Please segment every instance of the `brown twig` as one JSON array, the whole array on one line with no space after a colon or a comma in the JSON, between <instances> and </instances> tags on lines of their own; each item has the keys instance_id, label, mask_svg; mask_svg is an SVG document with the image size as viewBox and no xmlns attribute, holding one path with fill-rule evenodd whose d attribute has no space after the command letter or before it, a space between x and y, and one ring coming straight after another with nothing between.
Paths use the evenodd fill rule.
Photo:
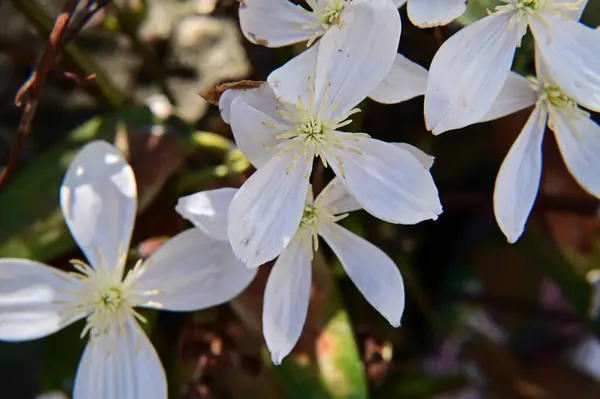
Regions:
<instances>
[{"instance_id":1,"label":"brown twig","mask_svg":"<svg viewBox=\"0 0 600 399\"><path fill-rule=\"evenodd\" d=\"M18 106L22 106L24 99L26 98L24 109L15 139L12 146L7 163L0 174L0 188L4 186L17 164L23 145L30 132L31 126L42 94L57 57L64 46L85 24L93 15L110 2L110 0L86 0L85 6L80 8L81 12L77 13L78 7L81 0L67 0L60 14L56 20L45 48L36 67L31 75L19 90L16 96L15 101ZM91 77L82 79L72 74L64 75L81 82L87 79L94 79ZM70 23L75 20L75 24Z\"/></svg>"}]
</instances>

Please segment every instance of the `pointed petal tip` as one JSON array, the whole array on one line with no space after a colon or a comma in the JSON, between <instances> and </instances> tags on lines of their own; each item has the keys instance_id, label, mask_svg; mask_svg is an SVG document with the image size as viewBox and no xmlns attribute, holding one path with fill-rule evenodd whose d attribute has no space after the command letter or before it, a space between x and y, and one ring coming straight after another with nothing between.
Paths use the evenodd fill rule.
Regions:
<instances>
[{"instance_id":1,"label":"pointed petal tip","mask_svg":"<svg viewBox=\"0 0 600 399\"><path fill-rule=\"evenodd\" d=\"M283 359L280 359L278 354L273 354L272 357L272 361L274 366L280 366Z\"/></svg>"}]
</instances>

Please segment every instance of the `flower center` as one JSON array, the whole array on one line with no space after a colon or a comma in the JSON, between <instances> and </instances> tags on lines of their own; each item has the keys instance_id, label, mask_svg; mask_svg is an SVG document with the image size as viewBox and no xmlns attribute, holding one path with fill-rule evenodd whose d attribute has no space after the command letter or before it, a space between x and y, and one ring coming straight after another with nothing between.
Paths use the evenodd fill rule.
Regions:
<instances>
[{"instance_id":1,"label":"flower center","mask_svg":"<svg viewBox=\"0 0 600 399\"><path fill-rule=\"evenodd\" d=\"M345 135L335 131L353 122L348 118L352 115L361 111L356 107L341 118L334 118L330 116L341 104L334 105L327 109L327 98L330 87L328 86L320 104L316 105L314 85L309 77L309 102L306 106L299 96L297 104L282 103L282 107L275 110L282 118L286 120L287 124L265 124L266 126L284 130L275 137L285 143L282 153L294 152L293 161L287 169L288 174L297 159L304 155L307 160L312 160L315 156L320 157L324 165L328 166L326 157L328 154L330 159L335 159L341 173L345 176L342 160L339 155L339 151L350 151L361 155L359 150L347 144L347 141L356 141L369 136L365 134L356 133Z\"/></svg>"},{"instance_id":2,"label":"flower center","mask_svg":"<svg viewBox=\"0 0 600 399\"><path fill-rule=\"evenodd\" d=\"M311 15L315 20L311 22L303 25L293 25L294 28L304 30L317 30L311 39L307 42L307 47L309 47L333 25L341 25L341 13L348 4L350 0L325 0L320 2L317 0L307 0L307 4L312 8L312 12L305 9L301 9Z\"/></svg>"},{"instance_id":3,"label":"flower center","mask_svg":"<svg viewBox=\"0 0 600 399\"><path fill-rule=\"evenodd\" d=\"M144 324L147 320L132 308L145 302L137 294L133 282L133 276L140 267L141 261L122 280L122 269L115 267L107 267L96 269L78 260L72 260L72 264L77 271L72 273L82 284L82 289L72 293L76 298L67 312L69 315L86 314L86 325L81 334L83 339L89 332L92 338L107 337L112 340L115 334L121 332L128 321L132 316Z\"/></svg>"},{"instance_id":4,"label":"flower center","mask_svg":"<svg viewBox=\"0 0 600 399\"><path fill-rule=\"evenodd\" d=\"M545 0L519 0L515 5L515 7L519 10L525 10L526 12L537 11L545 2Z\"/></svg>"},{"instance_id":5,"label":"flower center","mask_svg":"<svg viewBox=\"0 0 600 399\"><path fill-rule=\"evenodd\" d=\"M303 216L300 223L300 231L305 230L310 234L305 235L301 234L302 238L306 238L303 243L306 250L310 253L312 258L313 251L317 251L319 247L319 243L318 236L321 231L328 229L328 224L337 222L347 217L349 214L333 215L325 208L319 205L319 198L314 203L313 196L312 185L309 185L309 189L304 209ZM307 238L312 237L312 243L310 239Z\"/></svg>"},{"instance_id":6,"label":"flower center","mask_svg":"<svg viewBox=\"0 0 600 399\"><path fill-rule=\"evenodd\" d=\"M577 103L573 99L568 96L557 86L545 85L544 90L543 96L553 105L558 108L577 107Z\"/></svg>"},{"instance_id":7,"label":"flower center","mask_svg":"<svg viewBox=\"0 0 600 399\"><path fill-rule=\"evenodd\" d=\"M333 0L328 2L328 5L326 5L320 17L321 22L324 30L328 29L331 25L339 23L340 19L340 15L343 10L346 6L348 4L346 0Z\"/></svg>"}]
</instances>

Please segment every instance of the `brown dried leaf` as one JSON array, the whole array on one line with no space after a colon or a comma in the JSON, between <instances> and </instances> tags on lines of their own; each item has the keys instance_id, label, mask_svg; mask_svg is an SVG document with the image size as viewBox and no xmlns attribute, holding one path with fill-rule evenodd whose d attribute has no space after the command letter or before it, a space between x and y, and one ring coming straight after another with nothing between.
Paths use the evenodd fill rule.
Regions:
<instances>
[{"instance_id":1,"label":"brown dried leaf","mask_svg":"<svg viewBox=\"0 0 600 399\"><path fill-rule=\"evenodd\" d=\"M218 105L219 100L221 96L225 91L230 89L239 90L246 90L258 87L264 83L263 81L242 80L242 81L228 83L218 84L203 91L199 95L209 103L214 105ZM244 4L241 0L240 3Z\"/></svg>"}]
</instances>

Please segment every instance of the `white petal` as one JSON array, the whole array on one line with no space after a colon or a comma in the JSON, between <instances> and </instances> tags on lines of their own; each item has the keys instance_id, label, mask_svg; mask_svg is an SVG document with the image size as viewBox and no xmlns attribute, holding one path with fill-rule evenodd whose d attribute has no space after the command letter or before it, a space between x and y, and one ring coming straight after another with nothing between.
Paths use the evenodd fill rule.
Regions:
<instances>
[{"instance_id":1,"label":"white petal","mask_svg":"<svg viewBox=\"0 0 600 399\"><path fill-rule=\"evenodd\" d=\"M306 29L301 27L315 22L315 17L309 12L298 5L286 0L250 0L239 6L239 14L240 24L243 34L250 42L270 47L280 47L294 43L308 40L316 33L323 29Z\"/></svg>"},{"instance_id":2,"label":"white petal","mask_svg":"<svg viewBox=\"0 0 600 399\"><path fill-rule=\"evenodd\" d=\"M271 88L266 82L262 82L258 87L250 89L229 89L223 92L219 100L219 108L221 116L225 123L230 124L231 114L231 105L234 100L240 98L254 108L266 114L275 119L279 117L274 110L280 105L276 99L275 94Z\"/></svg>"},{"instance_id":3,"label":"white petal","mask_svg":"<svg viewBox=\"0 0 600 399\"><path fill-rule=\"evenodd\" d=\"M320 207L324 207L327 211L334 215L351 212L362 208L355 198L350 194L340 178L336 176L331 181L321 192L315 200L315 204Z\"/></svg>"},{"instance_id":4,"label":"white petal","mask_svg":"<svg viewBox=\"0 0 600 399\"><path fill-rule=\"evenodd\" d=\"M315 86L317 104L327 95L327 110L335 105L339 106L333 113L333 119L341 117L375 90L391 69L397 52L401 26L399 14L392 2L388 0L353 0L341 14L341 23L330 27L320 41L317 60Z\"/></svg>"},{"instance_id":5,"label":"white petal","mask_svg":"<svg viewBox=\"0 0 600 399\"><path fill-rule=\"evenodd\" d=\"M84 352L77 371L74 387L73 397L78 399L82 398L91 399L114 399L118 398L137 399L163 399L167 397L167 383L164 371L156 352L149 340L136 322L129 319L122 329L114 333L119 339L112 340L104 338L93 339L89 341Z\"/></svg>"},{"instance_id":6,"label":"white petal","mask_svg":"<svg viewBox=\"0 0 600 399\"><path fill-rule=\"evenodd\" d=\"M480 122L485 122L497 119L526 108L535 104L538 98L538 93L530 85L527 79L514 72L510 72L504 86L488 112Z\"/></svg>"},{"instance_id":7,"label":"white petal","mask_svg":"<svg viewBox=\"0 0 600 399\"><path fill-rule=\"evenodd\" d=\"M237 190L233 188L222 188L218 189L199 192L191 195L179 198L178 202L175 208L180 215L190 221L197 227L201 229L209 236L219 240L228 240L227 231L227 214L229 206Z\"/></svg>"},{"instance_id":8,"label":"white petal","mask_svg":"<svg viewBox=\"0 0 600 399\"><path fill-rule=\"evenodd\" d=\"M136 275L136 287L140 296L148 301L145 306L177 311L193 311L210 307L229 301L245 289L255 276L256 270L248 270L235 256L228 241L217 240L207 236L201 229L189 229L175 236L155 252L141 267Z\"/></svg>"},{"instance_id":9,"label":"white petal","mask_svg":"<svg viewBox=\"0 0 600 399\"><path fill-rule=\"evenodd\" d=\"M103 141L95 141L83 147L72 162L67 171L60 190L60 199L64 217L73 237L85 254L91 265L96 268L122 268L127 254L137 208L137 193L135 177L129 164L113 146Z\"/></svg>"},{"instance_id":10,"label":"white petal","mask_svg":"<svg viewBox=\"0 0 600 399\"><path fill-rule=\"evenodd\" d=\"M549 74L565 93L574 98L577 102L585 107L595 111L600 111L600 41L596 31L575 21L549 15L545 17L550 29L544 24L536 19L531 18L530 25L535 36L535 40L544 61Z\"/></svg>"},{"instance_id":11,"label":"white petal","mask_svg":"<svg viewBox=\"0 0 600 399\"><path fill-rule=\"evenodd\" d=\"M301 98L304 104L308 104L309 98L309 78L312 78L314 84L316 65L319 45L313 45L307 50L287 62L287 63L271 72L267 79L268 84L271 86L277 98L283 101L295 104L298 102L298 98Z\"/></svg>"},{"instance_id":12,"label":"white petal","mask_svg":"<svg viewBox=\"0 0 600 399\"><path fill-rule=\"evenodd\" d=\"M409 0L407 7L408 17L414 25L425 28L443 25L447 24L462 14L466 9L466 0Z\"/></svg>"},{"instance_id":13,"label":"white petal","mask_svg":"<svg viewBox=\"0 0 600 399\"><path fill-rule=\"evenodd\" d=\"M392 260L382 251L372 244L335 223L331 223L321 234L327 243L339 259L343 267L350 278L372 306L385 317L392 326L398 327L405 307L405 291L402 277L398 268Z\"/></svg>"},{"instance_id":14,"label":"white petal","mask_svg":"<svg viewBox=\"0 0 600 399\"><path fill-rule=\"evenodd\" d=\"M392 144L369 138L364 138L354 142L348 141L355 148L362 152L362 156L350 151L340 152L339 156L343 159L344 174L338 167L336 158L328 154L327 160L338 177L346 176L342 180L348 190L356 199L366 211L378 218L391 223L414 224L429 219L435 220L442 210L435 184L431 175L416 158L404 149Z\"/></svg>"},{"instance_id":15,"label":"white petal","mask_svg":"<svg viewBox=\"0 0 600 399\"><path fill-rule=\"evenodd\" d=\"M494 192L494 210L498 224L510 243L515 243L522 233L537 194L541 175L542 157L541 146L547 118L547 109L543 106L537 106L530 117L501 165L496 181Z\"/></svg>"},{"instance_id":16,"label":"white petal","mask_svg":"<svg viewBox=\"0 0 600 399\"><path fill-rule=\"evenodd\" d=\"M298 237L280 255L271 271L265 290L262 321L265 340L270 352L273 363L278 365L292 350L299 338L306 319L311 285L311 256L303 245Z\"/></svg>"},{"instance_id":17,"label":"white petal","mask_svg":"<svg viewBox=\"0 0 600 399\"><path fill-rule=\"evenodd\" d=\"M273 150L269 151L268 148L276 146L280 141L275 137L282 132L282 129L275 128L279 121L253 107L241 99L237 99L233 101L231 108L231 128L237 145L247 159L258 169L276 154Z\"/></svg>"},{"instance_id":18,"label":"white petal","mask_svg":"<svg viewBox=\"0 0 600 399\"><path fill-rule=\"evenodd\" d=\"M573 176L584 189L596 197L600 197L600 128L592 119L583 117L577 118L569 118L559 113L553 113L552 117L553 126L558 144L566 165Z\"/></svg>"},{"instance_id":19,"label":"white petal","mask_svg":"<svg viewBox=\"0 0 600 399\"><path fill-rule=\"evenodd\" d=\"M6 258L0 260L0 340L9 341L22 341L35 339L49 335L63 328L84 316L83 314L68 314L64 311L74 303L75 298L65 291L72 291L78 287L78 281L68 274L59 270L40 263L27 260Z\"/></svg>"},{"instance_id":20,"label":"white petal","mask_svg":"<svg viewBox=\"0 0 600 399\"><path fill-rule=\"evenodd\" d=\"M580 19L583 12L586 6L587 6L588 0L554 0L553 3L554 6L558 5L562 3L563 4L577 7L572 7L572 10L565 9L561 9L561 16L567 16L572 19L576 21Z\"/></svg>"},{"instance_id":21,"label":"white petal","mask_svg":"<svg viewBox=\"0 0 600 399\"><path fill-rule=\"evenodd\" d=\"M230 206L228 216L228 234L230 242L235 253L248 267L256 267L278 256L296 233L302 217L309 184L308 178L312 169L312 161L302 156L293 162L294 152L277 154L266 164L255 172L236 193Z\"/></svg>"},{"instance_id":22,"label":"white petal","mask_svg":"<svg viewBox=\"0 0 600 399\"><path fill-rule=\"evenodd\" d=\"M513 60L516 46L520 39L520 27L515 23L509 31L509 21L513 17L512 13L490 15L462 29L443 44L436 54L431 64L425 99L425 114L427 128L436 134L470 125L479 121L489 110L494 100L500 92L505 82Z\"/></svg>"},{"instance_id":23,"label":"white petal","mask_svg":"<svg viewBox=\"0 0 600 399\"><path fill-rule=\"evenodd\" d=\"M424 94L426 89L428 74L427 70L418 64L406 58L398 53L389 73L369 97L378 102L387 104L398 103L405 101Z\"/></svg>"},{"instance_id":24,"label":"white petal","mask_svg":"<svg viewBox=\"0 0 600 399\"><path fill-rule=\"evenodd\" d=\"M435 159L436 158L426 153L417 147L406 143L401 143L390 143L407 151L417 159L425 169L430 170L434 163Z\"/></svg>"}]
</instances>

